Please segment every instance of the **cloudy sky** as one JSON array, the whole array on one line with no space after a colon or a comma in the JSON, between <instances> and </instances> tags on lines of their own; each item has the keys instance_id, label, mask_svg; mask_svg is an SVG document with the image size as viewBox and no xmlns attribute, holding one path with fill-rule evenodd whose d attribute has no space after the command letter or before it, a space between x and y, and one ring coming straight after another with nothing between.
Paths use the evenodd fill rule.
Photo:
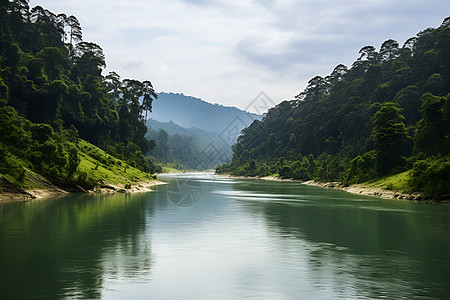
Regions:
<instances>
[{"instance_id":1,"label":"cloudy sky","mask_svg":"<svg viewBox=\"0 0 450 300\"><path fill-rule=\"evenodd\" d=\"M75 15L81 23L85 41L95 42L103 48L107 59L107 71L114 70L124 78L132 78L152 81L157 91L178 92L198 97L210 102L245 108L262 90L276 103L292 98L304 89L309 79L316 75L327 76L337 64L343 63L348 66L357 58L359 49L366 45L374 45L378 50L383 41L391 38L397 40L402 46L404 41L427 27L438 27L444 18L450 14L450 0L233 0L76 0L31 0L30 6L39 5L57 14Z\"/></svg>"}]
</instances>

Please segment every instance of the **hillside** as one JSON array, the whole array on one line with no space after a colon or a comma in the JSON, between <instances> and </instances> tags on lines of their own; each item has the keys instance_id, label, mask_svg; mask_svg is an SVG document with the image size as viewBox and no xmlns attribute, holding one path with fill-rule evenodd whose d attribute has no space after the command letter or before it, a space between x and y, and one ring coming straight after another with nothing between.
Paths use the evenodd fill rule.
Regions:
<instances>
[{"instance_id":1,"label":"hillside","mask_svg":"<svg viewBox=\"0 0 450 300\"><path fill-rule=\"evenodd\" d=\"M107 60L100 45L83 40L81 25L75 16L68 16L63 13L56 14L39 6L30 8L27 1L3 1L0 5L0 119L0 187L23 189L34 182L31 178L37 178L48 186L56 186L71 189L88 189L96 187L103 181L110 180L114 183L134 182L139 179L147 180L151 173L159 170L157 166L142 154L149 150L151 142L145 138L146 130L145 121L151 108L151 103L157 96L150 81L139 81L131 79L122 79L114 71L106 76L102 75ZM117 175L125 172L124 167L128 175ZM118 172L114 177L111 172Z\"/></svg>"},{"instance_id":2,"label":"hillside","mask_svg":"<svg viewBox=\"0 0 450 300\"><path fill-rule=\"evenodd\" d=\"M172 121L164 123L153 120L148 120L147 125L149 129L146 137L155 142L155 147L147 153L156 161L163 164L172 166L179 170L202 170L214 168L219 164L228 163L232 157L231 142L226 144L219 134L196 128L185 128L180 126ZM213 148L215 152L214 155L208 157L209 152Z\"/></svg>"},{"instance_id":3,"label":"hillside","mask_svg":"<svg viewBox=\"0 0 450 300\"><path fill-rule=\"evenodd\" d=\"M424 197L437 200L448 199L450 194L450 59L450 18L446 18L439 28L428 28L409 39L400 47L397 41L391 39L384 42L378 52L374 46L365 46L359 51L360 57L349 67L339 64L327 77L317 76L310 80L306 89L290 101L285 101L270 110L261 121L256 121L246 128L233 147L234 154L231 163L217 168L217 173L229 173L235 175L260 176L276 175L285 178L291 178L303 180L340 181L345 185L364 182L407 171L407 190L411 192L422 192Z\"/></svg>"}]
</instances>

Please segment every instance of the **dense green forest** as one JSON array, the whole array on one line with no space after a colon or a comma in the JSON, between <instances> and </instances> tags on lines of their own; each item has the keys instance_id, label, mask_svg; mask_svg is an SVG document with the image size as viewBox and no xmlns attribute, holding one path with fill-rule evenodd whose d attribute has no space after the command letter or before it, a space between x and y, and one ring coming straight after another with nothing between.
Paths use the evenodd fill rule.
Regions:
<instances>
[{"instance_id":1,"label":"dense green forest","mask_svg":"<svg viewBox=\"0 0 450 300\"><path fill-rule=\"evenodd\" d=\"M80 140L85 140L105 150L105 157L97 157L105 163L122 164L115 157L130 166L147 173L157 171L155 164L143 155L155 145L144 137L147 131L145 120L152 109L152 103L157 97L150 81L141 81L130 79L122 79L114 71L103 77L102 72L106 66L105 56L101 47L94 43L83 40L81 25L76 17L63 14L55 14L39 6L30 8L27 0L0 0L0 173L2 182L22 184L27 170L41 174L56 184L68 187L78 185L91 188L97 182L79 168L81 156L90 146L81 147Z\"/></svg>"},{"instance_id":2,"label":"dense green forest","mask_svg":"<svg viewBox=\"0 0 450 300\"><path fill-rule=\"evenodd\" d=\"M149 129L146 137L155 142L155 147L148 153L154 161L164 165L168 165L178 170L197 170L214 169L217 165L229 162L232 155L231 145L225 143L220 138L220 134L196 128L184 128L173 122L161 122L151 119L146 122Z\"/></svg>"},{"instance_id":3,"label":"dense green forest","mask_svg":"<svg viewBox=\"0 0 450 300\"><path fill-rule=\"evenodd\" d=\"M378 52L374 46L365 46L359 51L360 57L348 68L340 63L327 77L317 76L311 79L304 91L290 101L285 101L268 111L261 121L256 121L243 131L233 149L232 163L218 167L216 172L244 176L264 176L276 174L283 178L290 178L302 180L315 179L323 181L339 181L345 184L360 183L406 171L409 192L422 192L425 198L441 199L450 197L450 16L437 28L428 28L407 40L401 48L396 40L389 39L383 43Z\"/></svg>"}]
</instances>

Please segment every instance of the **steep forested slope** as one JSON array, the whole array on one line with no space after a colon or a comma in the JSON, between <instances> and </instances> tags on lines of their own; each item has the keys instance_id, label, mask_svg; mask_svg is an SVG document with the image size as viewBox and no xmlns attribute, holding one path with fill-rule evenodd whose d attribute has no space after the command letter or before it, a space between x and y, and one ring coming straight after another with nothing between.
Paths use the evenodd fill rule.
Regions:
<instances>
[{"instance_id":1,"label":"steep forested slope","mask_svg":"<svg viewBox=\"0 0 450 300\"><path fill-rule=\"evenodd\" d=\"M152 143L145 138L147 128L145 122L151 109L152 101L157 97L150 82L127 79L123 80L114 72L105 77L101 74L106 65L105 56L100 45L82 40L82 28L76 17L63 14L55 14L39 6L30 9L26 0L0 1L0 156L2 180L22 183L26 168L46 176L55 183L72 186L77 184L90 186L94 183L79 170L80 158L80 150L79 138L87 140L144 172L154 172L154 164L142 155L151 148Z\"/></svg>"},{"instance_id":2,"label":"steep forested slope","mask_svg":"<svg viewBox=\"0 0 450 300\"><path fill-rule=\"evenodd\" d=\"M410 170L409 190L425 192L425 197L442 198L450 195L450 48L450 17L438 29L429 28L408 39L401 48L396 40L386 40L378 52L374 46L365 46L360 51L360 57L349 68L340 64L327 77L316 76L310 80L306 89L290 101L285 101L270 110L261 121L255 121L245 130L233 147L234 155L231 163L218 168L216 172L240 175L263 176L278 173L281 177L300 179L340 180L345 183L356 183L412 169Z\"/></svg>"}]
</instances>

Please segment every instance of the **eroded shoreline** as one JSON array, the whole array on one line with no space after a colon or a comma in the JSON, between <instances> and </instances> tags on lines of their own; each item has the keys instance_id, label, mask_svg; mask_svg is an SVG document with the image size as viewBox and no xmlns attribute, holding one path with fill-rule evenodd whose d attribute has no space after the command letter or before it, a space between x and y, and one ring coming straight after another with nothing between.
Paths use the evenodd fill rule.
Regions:
<instances>
[{"instance_id":1,"label":"eroded shoreline","mask_svg":"<svg viewBox=\"0 0 450 300\"><path fill-rule=\"evenodd\" d=\"M25 202L33 200L43 199L63 196L75 193L84 193L88 194L103 193L129 193L148 192L152 191L151 187L167 183L155 179L134 183L127 189L125 184L117 184L103 183L91 190L86 190L79 188L80 190L76 192L67 191L59 188L45 189L33 189L21 191L19 190L7 190L0 193L0 203L15 202Z\"/></svg>"}]
</instances>

